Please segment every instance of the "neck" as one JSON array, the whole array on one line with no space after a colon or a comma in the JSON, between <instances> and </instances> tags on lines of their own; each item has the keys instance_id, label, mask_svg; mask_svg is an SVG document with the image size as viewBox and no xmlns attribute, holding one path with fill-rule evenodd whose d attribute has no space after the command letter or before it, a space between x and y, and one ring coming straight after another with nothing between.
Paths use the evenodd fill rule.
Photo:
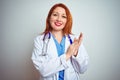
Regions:
<instances>
[{"instance_id":1,"label":"neck","mask_svg":"<svg viewBox=\"0 0 120 80\"><path fill-rule=\"evenodd\" d=\"M61 31L54 31L50 32L52 33L56 40L60 43L62 39L63 35L63 32Z\"/></svg>"}]
</instances>

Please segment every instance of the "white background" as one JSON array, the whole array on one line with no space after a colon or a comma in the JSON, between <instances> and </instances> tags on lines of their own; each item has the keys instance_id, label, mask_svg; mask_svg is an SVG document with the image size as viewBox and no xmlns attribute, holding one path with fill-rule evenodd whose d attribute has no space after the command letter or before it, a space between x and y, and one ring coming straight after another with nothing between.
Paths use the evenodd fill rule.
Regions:
<instances>
[{"instance_id":1,"label":"white background","mask_svg":"<svg viewBox=\"0 0 120 80\"><path fill-rule=\"evenodd\" d=\"M63 0L31 0L0 0L0 80L38 80L39 76L39 75L33 65L31 59L32 52L33 46L33 39L40 33L44 31L45 27L45 22L49 9L56 3L62 2L63 3L69 8L72 14L73 18L73 28L72 30L74 34L78 34L82 31L84 35L84 39L83 41L88 53L89 57L90 57L90 61L88 69L85 73L81 75L81 80L120 80L120 59L119 61L120 55L120 0Z\"/></svg>"}]
</instances>

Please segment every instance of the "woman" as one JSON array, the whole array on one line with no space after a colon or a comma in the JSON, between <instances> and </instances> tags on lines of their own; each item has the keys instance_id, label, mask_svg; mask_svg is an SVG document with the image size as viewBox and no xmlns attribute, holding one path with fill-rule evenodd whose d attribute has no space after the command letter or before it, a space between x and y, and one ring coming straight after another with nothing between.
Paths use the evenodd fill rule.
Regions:
<instances>
[{"instance_id":1,"label":"woman","mask_svg":"<svg viewBox=\"0 0 120 80\"><path fill-rule=\"evenodd\" d=\"M34 43L34 48L32 56L32 60L36 68L40 73L40 80L79 80L79 74L85 72L87 68L88 62L88 56L84 47L82 43L83 36L82 32L78 38L77 38L71 33L72 23L72 17L69 10L64 4L60 3L59 4L55 4L50 10L48 16L46 20L46 28L44 32L40 35L35 38Z\"/></svg>"}]
</instances>

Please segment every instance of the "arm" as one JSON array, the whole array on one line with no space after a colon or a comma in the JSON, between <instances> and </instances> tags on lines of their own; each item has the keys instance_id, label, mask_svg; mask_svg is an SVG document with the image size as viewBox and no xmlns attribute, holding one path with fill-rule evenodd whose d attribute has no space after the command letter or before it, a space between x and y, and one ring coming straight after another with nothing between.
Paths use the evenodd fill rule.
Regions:
<instances>
[{"instance_id":1,"label":"arm","mask_svg":"<svg viewBox=\"0 0 120 80\"><path fill-rule=\"evenodd\" d=\"M83 73L87 70L88 64L88 60L89 58L87 53L82 43L81 46L79 48L78 53L76 57L74 56L71 57L72 64L76 72Z\"/></svg>"},{"instance_id":2,"label":"arm","mask_svg":"<svg viewBox=\"0 0 120 80\"><path fill-rule=\"evenodd\" d=\"M51 58L46 54L47 55L42 55L42 48L44 44L43 45L43 40L39 38L41 37L36 37L38 38L35 38L34 43L34 49L32 55L32 60L34 64L34 65L36 68L40 73L43 77L47 77L51 76L55 74L59 71L64 69L68 67L67 64L66 59L66 55L64 54L59 57Z\"/></svg>"},{"instance_id":3,"label":"arm","mask_svg":"<svg viewBox=\"0 0 120 80\"><path fill-rule=\"evenodd\" d=\"M81 73L85 72L87 70L88 62L88 56L86 51L82 43L83 35L82 33L80 34L78 39L75 38L73 42L69 47L66 55L68 57L66 58L67 60L70 59L71 61L75 71Z\"/></svg>"}]
</instances>

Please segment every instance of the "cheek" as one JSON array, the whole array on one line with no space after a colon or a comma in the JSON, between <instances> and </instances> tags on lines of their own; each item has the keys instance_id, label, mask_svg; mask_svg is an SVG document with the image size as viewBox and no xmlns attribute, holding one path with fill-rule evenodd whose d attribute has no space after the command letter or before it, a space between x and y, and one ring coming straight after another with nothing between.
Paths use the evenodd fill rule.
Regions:
<instances>
[{"instance_id":1,"label":"cheek","mask_svg":"<svg viewBox=\"0 0 120 80\"><path fill-rule=\"evenodd\" d=\"M64 24L68 23L67 22L67 20L64 20Z\"/></svg>"},{"instance_id":2,"label":"cheek","mask_svg":"<svg viewBox=\"0 0 120 80\"><path fill-rule=\"evenodd\" d=\"M50 21L50 26L53 27L54 25L54 19L50 19L49 23Z\"/></svg>"},{"instance_id":3,"label":"cheek","mask_svg":"<svg viewBox=\"0 0 120 80\"><path fill-rule=\"evenodd\" d=\"M50 19L51 21L55 21L56 19L56 17L51 16Z\"/></svg>"},{"instance_id":4,"label":"cheek","mask_svg":"<svg viewBox=\"0 0 120 80\"><path fill-rule=\"evenodd\" d=\"M54 22L54 19L52 18L51 17L49 21L51 25L52 22Z\"/></svg>"},{"instance_id":5,"label":"cheek","mask_svg":"<svg viewBox=\"0 0 120 80\"><path fill-rule=\"evenodd\" d=\"M52 17L51 19L50 17L50 24L54 23L56 19Z\"/></svg>"}]
</instances>

